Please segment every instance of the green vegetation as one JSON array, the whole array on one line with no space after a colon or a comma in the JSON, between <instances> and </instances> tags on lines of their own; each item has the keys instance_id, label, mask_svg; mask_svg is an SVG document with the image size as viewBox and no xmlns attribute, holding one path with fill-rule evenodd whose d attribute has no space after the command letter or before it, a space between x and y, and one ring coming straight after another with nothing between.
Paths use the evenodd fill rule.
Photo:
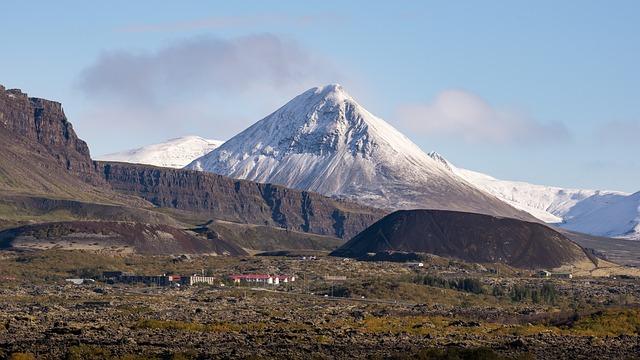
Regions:
<instances>
[{"instance_id":1,"label":"green vegetation","mask_svg":"<svg viewBox=\"0 0 640 360\"><path fill-rule=\"evenodd\" d=\"M173 330L191 332L231 333L238 333L243 331L267 332L276 330L297 331L301 330L310 331L310 325L296 322L278 323L267 321L263 321L244 323L218 322L214 323L205 323L180 321L176 320L142 319L135 323L132 327L137 329ZM278 311L275 311L269 315L276 315Z\"/></svg>"},{"instance_id":2,"label":"green vegetation","mask_svg":"<svg viewBox=\"0 0 640 360\"><path fill-rule=\"evenodd\" d=\"M413 278L414 283L426 285L440 288L449 289L477 294L489 294L495 297L504 297L507 293L506 289L502 285L486 286L477 278L459 278L447 279L428 274L426 275L420 275ZM541 303L550 304L555 304L558 297L555 287L552 282L546 282L539 287L537 286L514 284L508 292L509 298L514 302L522 302L529 301L535 304Z\"/></svg>"},{"instance_id":3,"label":"green vegetation","mask_svg":"<svg viewBox=\"0 0 640 360\"><path fill-rule=\"evenodd\" d=\"M98 359L107 359L111 358L111 354L108 350L98 346L88 345L76 345L69 348L66 358L68 360Z\"/></svg>"},{"instance_id":4,"label":"green vegetation","mask_svg":"<svg viewBox=\"0 0 640 360\"><path fill-rule=\"evenodd\" d=\"M612 309L596 312L586 316L575 316L574 322L568 327L572 332L583 335L600 336L635 335L640 335L640 309Z\"/></svg>"},{"instance_id":5,"label":"green vegetation","mask_svg":"<svg viewBox=\"0 0 640 360\"><path fill-rule=\"evenodd\" d=\"M37 358L31 353L13 353L9 358L9 360L34 360Z\"/></svg>"},{"instance_id":6,"label":"green vegetation","mask_svg":"<svg viewBox=\"0 0 640 360\"><path fill-rule=\"evenodd\" d=\"M427 275L416 276L414 279L414 283L432 286L441 288L458 290L478 294L485 293L485 289L479 279L475 278L466 278L446 279L427 274Z\"/></svg>"},{"instance_id":7,"label":"green vegetation","mask_svg":"<svg viewBox=\"0 0 640 360\"><path fill-rule=\"evenodd\" d=\"M515 302L521 302L529 300L535 304L540 303L555 304L558 296L555 288L553 284L549 282L545 282L540 288L535 288L523 285L515 285L511 288L510 295L511 300Z\"/></svg>"},{"instance_id":8,"label":"green vegetation","mask_svg":"<svg viewBox=\"0 0 640 360\"><path fill-rule=\"evenodd\" d=\"M189 322L169 320L143 319L137 322L134 327L136 328L153 329L166 329L197 332L238 332L243 328L239 324L221 323L204 324L193 322Z\"/></svg>"}]
</instances>

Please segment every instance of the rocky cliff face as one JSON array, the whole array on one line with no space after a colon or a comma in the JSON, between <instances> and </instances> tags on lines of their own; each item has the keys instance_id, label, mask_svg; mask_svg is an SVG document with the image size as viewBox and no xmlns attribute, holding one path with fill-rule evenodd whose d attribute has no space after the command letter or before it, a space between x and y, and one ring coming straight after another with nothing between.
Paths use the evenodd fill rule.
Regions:
<instances>
[{"instance_id":1,"label":"rocky cliff face","mask_svg":"<svg viewBox=\"0 0 640 360\"><path fill-rule=\"evenodd\" d=\"M0 85L0 126L13 133L24 137L40 144L67 170L91 183L98 183L102 180L94 172L88 146L84 141L78 138L71 124L67 119L60 103L38 98L31 98L26 94L17 89L7 90Z\"/></svg>"},{"instance_id":2,"label":"rocky cliff face","mask_svg":"<svg viewBox=\"0 0 640 360\"><path fill-rule=\"evenodd\" d=\"M286 229L338 237L348 239L385 215L385 211L329 198L314 193L290 189L280 186L233 179L219 175L201 172L122 163L96 162L96 169L113 189L126 194L139 196L160 207L171 208L205 214L213 219L261 225L274 226Z\"/></svg>"}]
</instances>

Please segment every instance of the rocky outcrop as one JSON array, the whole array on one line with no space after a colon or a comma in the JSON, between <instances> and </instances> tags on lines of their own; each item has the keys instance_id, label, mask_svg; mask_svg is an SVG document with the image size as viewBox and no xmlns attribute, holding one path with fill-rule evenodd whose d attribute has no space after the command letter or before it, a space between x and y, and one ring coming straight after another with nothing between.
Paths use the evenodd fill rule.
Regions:
<instances>
[{"instance_id":1,"label":"rocky outcrop","mask_svg":"<svg viewBox=\"0 0 640 360\"><path fill-rule=\"evenodd\" d=\"M160 207L171 208L204 214L212 219L277 227L297 231L337 237L345 239L356 234L386 214L383 210L368 207L330 198L314 193L290 189L280 186L233 179L219 175L195 171L154 167L146 165L104 162L95 162L96 169L113 189L124 194L139 196Z\"/></svg>"},{"instance_id":2,"label":"rocky outcrop","mask_svg":"<svg viewBox=\"0 0 640 360\"><path fill-rule=\"evenodd\" d=\"M12 133L41 144L46 150L60 164L70 172L92 183L99 183L100 179L93 171L92 162L87 144L82 140L78 138L71 124L67 119L60 103L38 98L31 98L26 94L17 89L6 90L0 85L0 125Z\"/></svg>"}]
</instances>

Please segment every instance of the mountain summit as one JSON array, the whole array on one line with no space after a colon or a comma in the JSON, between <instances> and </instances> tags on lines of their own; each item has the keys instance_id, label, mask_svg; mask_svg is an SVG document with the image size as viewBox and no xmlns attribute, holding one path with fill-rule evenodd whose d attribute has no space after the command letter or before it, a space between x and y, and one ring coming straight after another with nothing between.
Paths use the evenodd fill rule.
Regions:
<instances>
[{"instance_id":1,"label":"mountain summit","mask_svg":"<svg viewBox=\"0 0 640 360\"><path fill-rule=\"evenodd\" d=\"M232 177L279 184L332 196L347 198L369 205L390 209L431 208L460 210L515 217L528 217L505 203L479 190L442 167L405 136L386 122L372 114L359 104L339 84L308 89L274 112L226 142L215 150L193 161L187 168L212 172Z\"/></svg>"}]
</instances>

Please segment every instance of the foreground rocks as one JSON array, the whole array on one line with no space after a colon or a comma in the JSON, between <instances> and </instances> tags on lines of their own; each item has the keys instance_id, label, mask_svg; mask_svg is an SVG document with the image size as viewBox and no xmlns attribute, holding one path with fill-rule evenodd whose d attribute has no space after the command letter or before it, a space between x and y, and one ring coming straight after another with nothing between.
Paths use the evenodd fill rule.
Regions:
<instances>
[{"instance_id":1,"label":"foreground rocks","mask_svg":"<svg viewBox=\"0 0 640 360\"><path fill-rule=\"evenodd\" d=\"M522 336L502 333L502 327L480 323L470 325L454 320L442 326L435 310L430 309L427 314L407 306L331 300L312 297L251 291L196 289L169 291L149 289L111 289L103 296L87 288L52 287L44 289L31 289L28 294L18 294L22 302L9 302L10 294L2 294L2 333L0 347L5 355L18 352L29 352L43 359L63 358L71 353L80 352L89 357L107 354L117 357L132 354L163 356L179 354L195 358L299 358L311 356L315 358L333 358L410 357L428 349L471 349L486 348L496 354L515 356L529 354L536 358L631 358L638 355L640 344L638 336L595 337L542 333ZM401 332L384 326L384 322L420 316L426 321ZM42 304L43 297L48 297L50 304Z\"/></svg>"},{"instance_id":2,"label":"foreground rocks","mask_svg":"<svg viewBox=\"0 0 640 360\"><path fill-rule=\"evenodd\" d=\"M442 356L473 358L529 358L550 359L637 358L640 350L638 331L640 284L635 280L597 279L562 280L554 283L557 294L554 304L528 301L514 302L506 296L496 296L414 284L412 277L430 274L447 279L461 276L477 278L487 290L491 286L534 288L543 281L526 274L493 275L486 268L434 258L421 269L411 269L402 264L379 262L368 263L323 257L317 260L275 257L253 257L236 259L220 257L202 258L147 258L144 264L154 263L159 269L178 266L175 270L204 268L223 283L227 274L260 272L298 274L297 282L277 286L229 286L153 287L95 282L80 286L66 285L63 281L21 277L37 261L21 254L17 259L21 264L13 280L4 282L0 288L0 356L29 352L39 359L78 358L324 358L406 358ZM341 283L323 281L324 274L348 274L348 281ZM123 262L137 267L135 258L124 258ZM331 293L349 296L345 298L324 296ZM0 265L11 265L9 255Z\"/></svg>"}]
</instances>

